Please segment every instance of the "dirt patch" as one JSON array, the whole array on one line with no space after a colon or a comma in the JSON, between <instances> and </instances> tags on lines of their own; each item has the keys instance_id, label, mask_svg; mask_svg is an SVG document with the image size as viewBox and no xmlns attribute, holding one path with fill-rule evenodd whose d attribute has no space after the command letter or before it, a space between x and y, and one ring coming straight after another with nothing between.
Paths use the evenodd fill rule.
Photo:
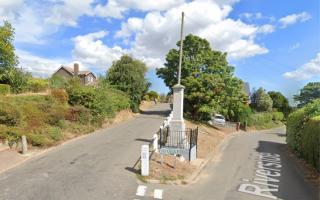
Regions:
<instances>
[{"instance_id":1,"label":"dirt patch","mask_svg":"<svg viewBox=\"0 0 320 200\"><path fill-rule=\"evenodd\" d=\"M150 160L150 175L143 178L147 181L158 181L162 183L187 184L186 180L192 176L200 167L204 161L210 157L215 155L218 151L218 146L227 135L236 130L228 128L219 129L205 124L203 124L189 121L185 119L186 127L189 128L198 128L198 145L197 154L198 156L196 160L191 162L187 161L181 161L181 159L177 157L169 155L164 155L162 160L160 154L156 153L153 154Z\"/></svg>"},{"instance_id":2,"label":"dirt patch","mask_svg":"<svg viewBox=\"0 0 320 200\"><path fill-rule=\"evenodd\" d=\"M102 128L107 128L113 126L111 125L115 125L128 120L133 118L136 114L135 114L130 110L123 110L119 112L116 115L113 119L109 119L104 122L102 126Z\"/></svg>"}]
</instances>

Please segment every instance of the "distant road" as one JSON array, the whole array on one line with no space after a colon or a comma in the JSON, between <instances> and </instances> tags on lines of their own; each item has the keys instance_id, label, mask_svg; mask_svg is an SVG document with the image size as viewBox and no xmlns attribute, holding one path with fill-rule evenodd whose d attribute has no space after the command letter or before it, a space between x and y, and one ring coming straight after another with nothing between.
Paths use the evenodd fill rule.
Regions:
<instances>
[{"instance_id":1,"label":"distant road","mask_svg":"<svg viewBox=\"0 0 320 200\"><path fill-rule=\"evenodd\" d=\"M265 131L262 133L241 134L231 139L224 150L220 161L216 163L210 162L203 172L198 182L187 186L183 186L163 187L164 191L164 198L171 200L242 200L261 200L274 199L297 200L318 200L317 191L310 184L305 181L303 176L296 164L287 155L284 135L285 131L283 127L269 131Z\"/></svg>"},{"instance_id":2,"label":"distant road","mask_svg":"<svg viewBox=\"0 0 320 200\"><path fill-rule=\"evenodd\" d=\"M47 153L36 158L28 161L20 166L0 174L0 199L3 200L106 200L122 200L134 199L136 196L136 191L138 186L136 176L130 169L139 157L141 145L147 143L160 126L167 115L169 110L169 104L158 104L157 106L141 114L135 118L107 129L102 130L98 133L89 135L53 149ZM6 162L2 160L0 162Z\"/></svg>"}]
</instances>

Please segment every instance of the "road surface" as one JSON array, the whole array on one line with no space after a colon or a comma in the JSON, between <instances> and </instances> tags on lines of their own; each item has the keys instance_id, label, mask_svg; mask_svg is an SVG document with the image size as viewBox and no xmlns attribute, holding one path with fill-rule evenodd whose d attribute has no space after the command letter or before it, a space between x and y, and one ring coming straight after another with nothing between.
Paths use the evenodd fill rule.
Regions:
<instances>
[{"instance_id":1,"label":"road surface","mask_svg":"<svg viewBox=\"0 0 320 200\"><path fill-rule=\"evenodd\" d=\"M230 139L223 150L219 161L209 162L202 172L197 182L184 186L153 184L142 184L138 182L131 168L139 156L141 145L147 143L163 121L169 108L168 104L161 104L151 110L131 120L112 127L73 141L55 148L47 153L25 163L0 175L0 200L117 200L152 199L156 197L169 200L251 200L283 199L292 200L318 200L317 195L313 187L304 180L303 175L294 162L287 156L285 144L284 129L278 129L261 133L240 134Z\"/></svg>"},{"instance_id":2,"label":"road surface","mask_svg":"<svg viewBox=\"0 0 320 200\"><path fill-rule=\"evenodd\" d=\"M219 162L210 162L203 171L197 182L186 186L166 186L161 188L164 190L164 198L172 200L207 200L211 199L216 200L261 200L274 199L297 200L319 200L319 194L314 187L304 180L304 175L293 160L288 157L285 142L285 128L278 128L271 131L265 131L257 133L240 134L232 138L224 148ZM150 189L154 187L160 187L157 185L149 185Z\"/></svg>"}]
</instances>

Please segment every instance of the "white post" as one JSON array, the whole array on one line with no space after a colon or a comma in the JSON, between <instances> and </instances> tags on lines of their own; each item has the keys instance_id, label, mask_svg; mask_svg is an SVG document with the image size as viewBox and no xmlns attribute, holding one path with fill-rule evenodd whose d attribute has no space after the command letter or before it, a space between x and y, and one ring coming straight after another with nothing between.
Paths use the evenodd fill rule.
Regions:
<instances>
[{"instance_id":1,"label":"white post","mask_svg":"<svg viewBox=\"0 0 320 200\"><path fill-rule=\"evenodd\" d=\"M159 152L158 147L158 136L159 135L155 134L153 136L153 148L156 153L158 153Z\"/></svg>"},{"instance_id":2,"label":"white post","mask_svg":"<svg viewBox=\"0 0 320 200\"><path fill-rule=\"evenodd\" d=\"M141 148L141 175L144 176L148 176L149 174L149 145L142 145Z\"/></svg>"},{"instance_id":3,"label":"white post","mask_svg":"<svg viewBox=\"0 0 320 200\"><path fill-rule=\"evenodd\" d=\"M22 135L21 138L22 143L21 141L22 144L22 154L28 153L27 152L27 140L25 135Z\"/></svg>"}]
</instances>

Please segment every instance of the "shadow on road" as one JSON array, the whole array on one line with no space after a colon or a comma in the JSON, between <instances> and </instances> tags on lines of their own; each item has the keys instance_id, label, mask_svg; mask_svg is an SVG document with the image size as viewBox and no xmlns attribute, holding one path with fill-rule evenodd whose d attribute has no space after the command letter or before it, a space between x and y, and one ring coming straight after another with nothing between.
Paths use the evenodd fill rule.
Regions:
<instances>
[{"instance_id":1,"label":"shadow on road","mask_svg":"<svg viewBox=\"0 0 320 200\"><path fill-rule=\"evenodd\" d=\"M280 162L281 166L280 177L269 177L279 180L279 182L268 181L268 184L278 185L278 192L270 192L275 196L281 199L300 200L304 199L313 200L317 200L317 193L315 188L309 183L304 180L304 175L302 171L298 169L297 164L288 156L288 152L287 145L283 143L272 142L268 141L259 141L259 145L256 149L257 152L262 153L266 153L279 154L281 160ZM273 162L271 161L262 161L263 164ZM272 170L271 173L275 173ZM275 188L274 186L269 188ZM268 168L273 168L272 166Z\"/></svg>"},{"instance_id":2,"label":"shadow on road","mask_svg":"<svg viewBox=\"0 0 320 200\"><path fill-rule=\"evenodd\" d=\"M151 143L152 141L152 139L146 139L140 138L136 138L135 141L138 141Z\"/></svg>"},{"instance_id":3,"label":"shadow on road","mask_svg":"<svg viewBox=\"0 0 320 200\"><path fill-rule=\"evenodd\" d=\"M140 111L141 114L146 115L156 115L165 117L169 115L170 114L170 110L163 110L159 111L155 110L152 110L148 111Z\"/></svg>"}]
</instances>

